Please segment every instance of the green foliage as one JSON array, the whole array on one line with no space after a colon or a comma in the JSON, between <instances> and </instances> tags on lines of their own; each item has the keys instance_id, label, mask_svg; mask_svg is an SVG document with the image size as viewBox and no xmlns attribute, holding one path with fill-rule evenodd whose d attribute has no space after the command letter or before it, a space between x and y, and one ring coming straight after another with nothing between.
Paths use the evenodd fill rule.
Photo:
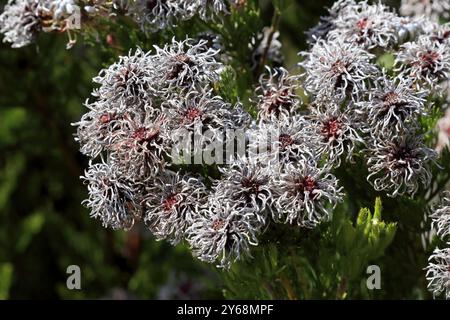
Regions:
<instances>
[{"instance_id":1,"label":"green foliage","mask_svg":"<svg viewBox=\"0 0 450 320\"><path fill-rule=\"evenodd\" d=\"M0 263L0 300L4 300L9 298L9 292L11 284L13 271L13 267L12 264L8 263Z\"/></svg>"},{"instance_id":2,"label":"green foliage","mask_svg":"<svg viewBox=\"0 0 450 320\"><path fill-rule=\"evenodd\" d=\"M373 214L369 208L362 208L354 223L343 207L336 210L331 222L323 225L313 230L304 229L299 232L295 226L286 227L265 237L265 241L255 248L253 259L236 263L230 272L222 274L227 287L223 293L226 298L261 299L317 299L324 298L328 299L363 298L371 297L372 293L367 289L365 283L367 266L371 264L379 264L387 247L393 240L396 229L396 223L385 223L381 218L381 200L377 197Z\"/></svg>"}]
</instances>

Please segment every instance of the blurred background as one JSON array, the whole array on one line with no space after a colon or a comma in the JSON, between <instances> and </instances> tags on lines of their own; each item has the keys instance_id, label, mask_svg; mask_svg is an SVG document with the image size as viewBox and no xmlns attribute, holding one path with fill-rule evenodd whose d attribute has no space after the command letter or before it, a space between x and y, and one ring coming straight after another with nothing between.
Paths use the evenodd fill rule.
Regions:
<instances>
[{"instance_id":1,"label":"blurred background","mask_svg":"<svg viewBox=\"0 0 450 320\"><path fill-rule=\"evenodd\" d=\"M193 259L187 248L181 246L173 247L164 242L157 242L144 230L136 228L128 232L105 230L98 221L89 218L89 212L81 204L88 192L79 177L87 166L87 158L78 152L78 145L73 139L75 128L69 124L77 121L85 111L83 103L93 89L92 77L117 58L118 53L107 49L93 41L79 40L71 50L64 48L68 38L63 34L42 34L36 44L19 49L12 49L6 44L0 44L0 299L90 299L222 298L221 283L211 268ZM297 61L297 52L306 47L304 32L315 25L333 1L327 0L303 1L292 1L290 9L283 13L280 36L287 67L291 68ZM66 270L69 265L81 266L82 290L68 290L66 286L67 275ZM264 24L269 26L273 9L268 1L261 1ZM130 40L129 47L122 47L123 53L134 46ZM0 0L0 9L4 6L6 0Z\"/></svg>"}]
</instances>

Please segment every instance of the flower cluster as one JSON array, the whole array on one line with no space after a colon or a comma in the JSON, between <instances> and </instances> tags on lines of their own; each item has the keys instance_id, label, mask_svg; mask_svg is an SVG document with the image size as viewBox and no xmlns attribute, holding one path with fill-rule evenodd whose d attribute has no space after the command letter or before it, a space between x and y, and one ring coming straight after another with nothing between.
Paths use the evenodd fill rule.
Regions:
<instances>
[{"instance_id":1,"label":"flower cluster","mask_svg":"<svg viewBox=\"0 0 450 320\"><path fill-rule=\"evenodd\" d=\"M346 162L361 160L367 164L368 180L376 190L391 196L414 196L431 184L431 166L438 155L424 143L421 119L437 107L430 102L450 75L447 26L442 26L425 19L401 18L382 4L369 5L366 1L340 0L330 9L330 17L322 18L321 25L310 32L312 46L302 54L302 75L293 75L281 67L268 67L260 77L249 107L255 119L239 103L232 105L218 95L222 77L228 68L217 61L221 47L206 34L198 39L176 40L151 52L136 50L100 72L94 81L99 87L92 92L93 100L86 101L87 112L76 125L81 152L93 159L84 177L90 196L85 202L92 214L108 227L127 229L142 220L158 241L164 239L173 244L186 240L195 257L228 269L232 262L251 255L250 247L258 245L259 236L269 228L271 223L282 223L304 228L312 228L330 219L333 209L344 197L334 170ZM152 1L150 11L148 7L138 10L143 24L162 29L166 20L187 19L197 14L206 19L210 13L227 10L225 1L188 1L174 7L171 1ZM276 60L280 45L272 33L275 45L266 52L271 60ZM438 226L449 225L447 220L436 217ZM383 67L382 60L390 60L391 64ZM303 86L306 97L299 95ZM226 146L226 152L217 146Z\"/></svg>"},{"instance_id":2,"label":"flower cluster","mask_svg":"<svg viewBox=\"0 0 450 320\"><path fill-rule=\"evenodd\" d=\"M436 248L430 257L428 267L426 268L427 272L426 276L428 281L428 287L431 292L432 290L434 297L444 293L446 299L450 299L450 248L442 249ZM450 234L450 192L443 193L442 203L440 205L430 216L433 226L436 230L438 236L444 241ZM446 244L450 245L450 241Z\"/></svg>"},{"instance_id":3,"label":"flower cluster","mask_svg":"<svg viewBox=\"0 0 450 320\"><path fill-rule=\"evenodd\" d=\"M218 51L207 46L207 41L188 39L179 42L174 39L171 44L156 48L153 53L137 49L101 71L93 80L99 85L92 93L93 100L86 100L87 111L77 123L76 139L80 144L80 151L91 158L91 163L83 178L88 187L89 198L83 202L91 211L91 216L100 220L104 226L116 229L128 229L141 220L158 240L165 239L174 245L186 239L196 257L207 262L218 262L219 266L227 268L233 261L250 255L250 247L257 245L259 236L270 221L295 224L304 227L313 227L330 217L332 207L342 199L341 188L327 166L319 165L320 157L334 147L331 140L337 140L337 150L348 148L346 141L357 136L352 130L345 114L334 113L318 118L301 115L299 110L300 99L297 95L298 77L290 75L286 69L269 69L261 78L254 102L260 111L256 123L239 104L232 106L215 93L214 86L226 68L216 61ZM233 151L227 157L226 165L216 162L208 163L217 169L214 175L199 175L191 163L200 157L202 166L206 166L205 152L217 144L225 145L236 140L244 146L244 153ZM324 141L318 144L307 136L314 127L314 121L324 121L320 134ZM267 132L274 140L269 142L268 149L256 153ZM215 148L215 160L223 156ZM341 153L331 153L336 160Z\"/></svg>"},{"instance_id":4,"label":"flower cluster","mask_svg":"<svg viewBox=\"0 0 450 320\"><path fill-rule=\"evenodd\" d=\"M4 34L4 42L11 43L12 48L19 48L27 45L33 42L41 31L45 32L60 31L58 32L67 31L74 26L74 19L79 19L80 17L75 17L78 7L75 0L9 0L8 4L5 6L4 11L0 16L0 33Z\"/></svg>"},{"instance_id":5,"label":"flower cluster","mask_svg":"<svg viewBox=\"0 0 450 320\"><path fill-rule=\"evenodd\" d=\"M218 51L207 46L207 41L188 39L179 42L175 40L163 47L155 47L155 53L136 50L100 72L93 80L100 85L92 92L93 100L85 102L88 111L76 124L77 128L76 140L80 143L80 151L93 159L83 178L88 185L89 197L84 203L91 211L92 217L100 219L105 226L117 229L130 229L135 222L143 221L158 240L165 239L175 245L185 239L191 244L193 251L200 259L212 262L220 258L221 266L227 266L230 261L248 251L249 245L256 243L256 235L261 231L264 221L250 208L243 210L238 203L225 202L211 195L204 178L194 173L179 168L183 165L172 151L177 149L180 138L194 137L195 141L182 146L188 156L194 156L210 146L212 141L226 142L226 131L240 129L249 124L250 117L239 105L233 106L214 94L212 85L219 80L224 67L214 59Z\"/></svg>"},{"instance_id":6,"label":"flower cluster","mask_svg":"<svg viewBox=\"0 0 450 320\"><path fill-rule=\"evenodd\" d=\"M231 6L237 5L239 1L235 0L185 0L181 1L177 0L128 0L126 4L127 12L140 26L144 32L154 32L175 25L179 22L191 19L196 16L204 20L210 20L220 13L228 13Z\"/></svg>"},{"instance_id":7,"label":"flower cluster","mask_svg":"<svg viewBox=\"0 0 450 320\"><path fill-rule=\"evenodd\" d=\"M40 32L67 32L69 37L68 49L77 41L70 31L76 29L81 29L81 18L84 22L100 17L112 18L118 15L125 15L131 17L140 27L143 32L148 33L174 26L179 22L191 19L196 16L203 20L210 20L221 14L228 14L231 8L240 6L240 0L114 0L110 1L102 0L9 0L0 17L0 33L4 34L4 42L11 43L13 48L19 48L27 45L35 41Z\"/></svg>"},{"instance_id":8,"label":"flower cluster","mask_svg":"<svg viewBox=\"0 0 450 320\"><path fill-rule=\"evenodd\" d=\"M400 14L407 16L418 16L425 15L431 19L438 21L439 17L443 17L448 18L450 15L450 2L447 0L402 0L400 10Z\"/></svg>"},{"instance_id":9,"label":"flower cluster","mask_svg":"<svg viewBox=\"0 0 450 320\"><path fill-rule=\"evenodd\" d=\"M299 64L304 70L305 89L311 97L312 115L316 118L340 119L325 126L330 131L336 123L347 129L335 130L353 143L344 143L332 136L331 142L332 150L323 145L332 163L345 152L350 160L356 145L365 145L366 149L362 154L365 158L369 172L367 179L377 191L384 191L393 197L400 195L414 195L422 185L425 189L431 181L430 165L436 157L436 152L424 145L421 133L420 119L435 108L428 98L439 93L438 86L450 76L449 60L450 52L443 30L448 27L439 25L423 18L418 20L398 16L383 4L369 4L365 1L359 2L349 0L336 2L330 10L330 16L322 19L322 25L310 31L311 49L302 53L305 60ZM394 61L393 65L386 66L379 63L379 57L388 57ZM321 120L322 126L328 122Z\"/></svg>"}]
</instances>

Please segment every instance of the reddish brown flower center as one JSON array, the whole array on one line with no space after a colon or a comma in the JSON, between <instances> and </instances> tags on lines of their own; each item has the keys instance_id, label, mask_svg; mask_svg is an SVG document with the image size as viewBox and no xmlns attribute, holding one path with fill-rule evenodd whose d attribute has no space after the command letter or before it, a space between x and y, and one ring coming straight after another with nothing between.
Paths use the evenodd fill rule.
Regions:
<instances>
[{"instance_id":1,"label":"reddish brown flower center","mask_svg":"<svg viewBox=\"0 0 450 320\"><path fill-rule=\"evenodd\" d=\"M314 178L310 176L305 176L307 177L300 178L295 181L295 188L297 192L302 194L306 192L312 193L317 187L317 183L315 179Z\"/></svg>"},{"instance_id":2,"label":"reddish brown flower center","mask_svg":"<svg viewBox=\"0 0 450 320\"><path fill-rule=\"evenodd\" d=\"M286 134L280 134L279 139L280 144L283 149L293 144L294 142L294 140L290 135Z\"/></svg>"},{"instance_id":3,"label":"reddish brown flower center","mask_svg":"<svg viewBox=\"0 0 450 320\"><path fill-rule=\"evenodd\" d=\"M225 221L221 219L215 219L212 224L212 228L216 231L218 231L222 229L225 225Z\"/></svg>"},{"instance_id":4,"label":"reddish brown flower center","mask_svg":"<svg viewBox=\"0 0 450 320\"><path fill-rule=\"evenodd\" d=\"M147 142L148 143L157 138L159 134L159 130L157 129L153 129L153 130L145 128L146 127L141 127L137 129L136 129L132 135L132 138L136 140L137 142L142 144L143 143Z\"/></svg>"},{"instance_id":5,"label":"reddish brown flower center","mask_svg":"<svg viewBox=\"0 0 450 320\"><path fill-rule=\"evenodd\" d=\"M112 119L112 117L108 114L102 114L99 119L99 121L103 124L109 123Z\"/></svg>"},{"instance_id":6,"label":"reddish brown flower center","mask_svg":"<svg viewBox=\"0 0 450 320\"><path fill-rule=\"evenodd\" d=\"M446 128L446 132L449 137L450 135L450 126Z\"/></svg>"},{"instance_id":7,"label":"reddish brown flower center","mask_svg":"<svg viewBox=\"0 0 450 320\"><path fill-rule=\"evenodd\" d=\"M419 54L419 61L417 62L422 68L431 70L435 68L436 64L440 59L440 57L439 53L431 50L427 50L426 52L423 52Z\"/></svg>"},{"instance_id":8,"label":"reddish brown flower center","mask_svg":"<svg viewBox=\"0 0 450 320\"><path fill-rule=\"evenodd\" d=\"M243 187L247 189L253 194L257 194L259 191L260 183L256 179L249 177L244 177L241 181L242 188Z\"/></svg>"},{"instance_id":9,"label":"reddish brown flower center","mask_svg":"<svg viewBox=\"0 0 450 320\"><path fill-rule=\"evenodd\" d=\"M341 60L338 60L332 64L331 69L334 74L339 75L343 74L346 70L347 66L347 64Z\"/></svg>"},{"instance_id":10,"label":"reddish brown flower center","mask_svg":"<svg viewBox=\"0 0 450 320\"><path fill-rule=\"evenodd\" d=\"M385 102L385 104L390 106L393 105L397 104L399 101L399 95L395 92L387 92L382 98L383 102Z\"/></svg>"},{"instance_id":11,"label":"reddish brown flower center","mask_svg":"<svg viewBox=\"0 0 450 320\"><path fill-rule=\"evenodd\" d=\"M392 166L395 168L403 168L408 167L411 162L415 158L413 150L412 150L408 147L404 145L399 145L401 146L395 146L392 151L388 156L388 161L392 162Z\"/></svg>"},{"instance_id":12,"label":"reddish brown flower center","mask_svg":"<svg viewBox=\"0 0 450 320\"><path fill-rule=\"evenodd\" d=\"M371 26L371 22L368 18L364 18L359 20L358 20L356 24L357 28L361 30L369 28Z\"/></svg>"},{"instance_id":13,"label":"reddish brown flower center","mask_svg":"<svg viewBox=\"0 0 450 320\"><path fill-rule=\"evenodd\" d=\"M202 113L202 111L197 108L188 108L188 109L185 113L185 118L190 122L194 122L197 118L201 117Z\"/></svg>"},{"instance_id":14,"label":"reddish brown flower center","mask_svg":"<svg viewBox=\"0 0 450 320\"><path fill-rule=\"evenodd\" d=\"M191 65L192 61L189 56L184 53L178 53L174 58L173 66L172 67L167 76L168 79L171 80L177 78L182 71L184 70L185 66L185 64Z\"/></svg>"},{"instance_id":15,"label":"reddish brown flower center","mask_svg":"<svg viewBox=\"0 0 450 320\"><path fill-rule=\"evenodd\" d=\"M336 118L331 118L326 121L322 124L321 133L325 138L325 139L330 140L335 139L339 136L341 132L342 124L340 120Z\"/></svg>"},{"instance_id":16,"label":"reddish brown flower center","mask_svg":"<svg viewBox=\"0 0 450 320\"><path fill-rule=\"evenodd\" d=\"M163 202L163 206L165 211L169 211L175 206L177 202L177 199L176 195L169 195Z\"/></svg>"}]
</instances>

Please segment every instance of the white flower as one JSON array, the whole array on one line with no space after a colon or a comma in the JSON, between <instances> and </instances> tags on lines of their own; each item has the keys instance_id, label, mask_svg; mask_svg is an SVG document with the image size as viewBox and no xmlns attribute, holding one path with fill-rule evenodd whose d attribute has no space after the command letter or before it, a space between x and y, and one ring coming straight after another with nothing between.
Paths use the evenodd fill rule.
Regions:
<instances>
[{"instance_id":1,"label":"white flower","mask_svg":"<svg viewBox=\"0 0 450 320\"><path fill-rule=\"evenodd\" d=\"M193 222L196 214L207 198L207 193L206 188L201 180L192 176L182 175L166 170L163 174L148 182L146 189L147 196L144 200L146 209L144 221L149 228L158 240L167 239L174 245L184 239L185 231Z\"/></svg>"},{"instance_id":2,"label":"white flower","mask_svg":"<svg viewBox=\"0 0 450 320\"><path fill-rule=\"evenodd\" d=\"M105 227L110 227L114 229L130 229L136 220L140 220L141 214L141 209L139 205L140 200L137 191L137 187L132 182L122 178L116 174L115 166L102 162L91 165L82 178L88 186L89 198L83 202L91 211L90 215L94 218L100 219Z\"/></svg>"},{"instance_id":3,"label":"white flower","mask_svg":"<svg viewBox=\"0 0 450 320\"><path fill-rule=\"evenodd\" d=\"M448 235L450 235L450 191L448 191L443 194L443 198L441 203L438 208L434 210L434 211L430 216L433 225L437 231L437 235L444 239Z\"/></svg>"},{"instance_id":4,"label":"white flower","mask_svg":"<svg viewBox=\"0 0 450 320\"><path fill-rule=\"evenodd\" d=\"M4 11L0 16L0 32L4 34L3 42L9 42L13 48L19 48L28 45L34 41L42 28L41 14L39 8L40 0L9 0L7 5L5 6Z\"/></svg>"},{"instance_id":5,"label":"white flower","mask_svg":"<svg viewBox=\"0 0 450 320\"><path fill-rule=\"evenodd\" d=\"M274 220L292 224L295 223L300 226L310 228L314 227L321 222L329 219L331 215L331 211L325 206L328 202L332 207L342 200L342 196L341 189L338 185L338 181L327 169L318 167L313 163L301 160L299 162L286 165L279 173L272 176L273 204L274 208L273 213Z\"/></svg>"},{"instance_id":6,"label":"white flower","mask_svg":"<svg viewBox=\"0 0 450 320\"><path fill-rule=\"evenodd\" d=\"M318 155L326 157L327 165L331 165L336 167L340 166L342 156L345 155L347 160L351 160L355 146L359 144L364 144L364 140L360 136L357 131L361 124L356 121L351 113L350 107L343 111L340 110L340 106L331 100L319 100L311 105L310 109L311 113L307 117L309 121L310 130L317 137L314 141L313 147Z\"/></svg>"},{"instance_id":7,"label":"white flower","mask_svg":"<svg viewBox=\"0 0 450 320\"><path fill-rule=\"evenodd\" d=\"M328 33L328 39L333 40L341 39L348 42L358 44L365 48L370 49L377 47L382 48L386 48L390 47L397 42L397 36L400 25L400 18L387 7L380 3L371 5L364 1L354 5L349 5L340 11L337 17L333 21L334 29Z\"/></svg>"},{"instance_id":8,"label":"white flower","mask_svg":"<svg viewBox=\"0 0 450 320\"><path fill-rule=\"evenodd\" d=\"M302 53L305 57L305 61L299 64L306 72L304 85L307 91L313 95L328 96L333 96L340 100L350 97L355 101L368 90L368 81L373 79L376 75L378 71L377 67L370 62L374 56L356 45L338 40L334 41L329 41L319 40L312 48L309 52Z\"/></svg>"},{"instance_id":9,"label":"white flower","mask_svg":"<svg viewBox=\"0 0 450 320\"><path fill-rule=\"evenodd\" d=\"M257 99L258 116L260 119L269 120L274 116L277 118L283 117L287 117L295 112L300 102L296 92L299 87L299 77L290 75L286 69L282 68L271 69L266 66L267 73L262 74L259 80L259 85L256 89Z\"/></svg>"},{"instance_id":10,"label":"white flower","mask_svg":"<svg viewBox=\"0 0 450 320\"><path fill-rule=\"evenodd\" d=\"M426 188L431 182L430 162L434 162L436 155L435 151L425 146L422 141L422 137L417 135L412 132L402 132L399 134L392 134L389 136L382 136L373 139L370 146L369 155L367 162L369 169L369 174L367 179L374 187L378 191L388 191L390 197L407 194L413 196L418 190L421 183Z\"/></svg>"},{"instance_id":11,"label":"white flower","mask_svg":"<svg viewBox=\"0 0 450 320\"><path fill-rule=\"evenodd\" d=\"M449 48L445 44L434 41L427 35L422 35L414 42L408 42L402 45L400 50L396 55L396 59L395 63L397 67L397 71L401 71L402 77L410 77L417 88L428 87L434 89L439 81L442 81L448 79L450 75L450 55Z\"/></svg>"},{"instance_id":12,"label":"white flower","mask_svg":"<svg viewBox=\"0 0 450 320\"><path fill-rule=\"evenodd\" d=\"M145 53L138 47L133 54L131 50L127 56L120 56L118 61L109 66L107 69L102 69L97 76L93 78L94 82L100 85L99 89L94 90L93 95L100 100L103 100L107 103L111 102L124 104L127 107L138 107L151 102L150 89L150 85L153 73L153 67L150 52Z\"/></svg>"},{"instance_id":13,"label":"white flower","mask_svg":"<svg viewBox=\"0 0 450 320\"><path fill-rule=\"evenodd\" d=\"M419 16L424 15L438 22L439 17L443 17L448 18L450 15L450 2L447 0L402 0L400 10L400 14L407 16Z\"/></svg>"},{"instance_id":14,"label":"white flower","mask_svg":"<svg viewBox=\"0 0 450 320\"><path fill-rule=\"evenodd\" d=\"M429 258L429 264L426 270L427 270L426 277L428 281L428 289L432 292L434 297L444 294L446 299L450 299L450 248L442 249L436 248L433 253Z\"/></svg>"},{"instance_id":15,"label":"white flower","mask_svg":"<svg viewBox=\"0 0 450 320\"><path fill-rule=\"evenodd\" d=\"M302 159L306 160L311 159L315 159L315 155L313 151L315 146L317 137L308 131L310 127L304 117L298 115L287 118L283 118L278 121L270 122L260 121L257 127L253 128L248 132L249 145L249 157L253 157L264 165L272 167L298 161Z\"/></svg>"},{"instance_id":16,"label":"white flower","mask_svg":"<svg viewBox=\"0 0 450 320\"><path fill-rule=\"evenodd\" d=\"M155 46L156 52L152 57L152 64L155 70L152 79L151 88L156 96L168 97L172 94L182 90L185 92L191 89L201 90L205 84L217 82L220 79L219 75L222 65L215 60L216 56L218 52L207 46L207 40L196 41L192 39L187 39L179 42L173 39L171 44L166 45L162 48Z\"/></svg>"},{"instance_id":17,"label":"white flower","mask_svg":"<svg viewBox=\"0 0 450 320\"><path fill-rule=\"evenodd\" d=\"M251 208L254 209L256 215L260 216L263 221L264 211L268 205L272 197L269 182L272 171L268 168L259 163L253 158L237 157L230 165L219 168L222 174L221 180L216 180L214 184L212 197L217 201L223 202L230 201L237 204L236 210Z\"/></svg>"},{"instance_id":18,"label":"white flower","mask_svg":"<svg viewBox=\"0 0 450 320\"><path fill-rule=\"evenodd\" d=\"M428 92L424 90L413 90L412 79L399 76L391 79L384 74L375 81L375 87L371 90L367 99L358 103L359 110L367 117L365 130L376 136L392 131L394 127L396 131L414 127L419 116L426 115L425 103Z\"/></svg>"},{"instance_id":19,"label":"white flower","mask_svg":"<svg viewBox=\"0 0 450 320\"><path fill-rule=\"evenodd\" d=\"M255 214L253 209L249 208L237 210L236 205L232 201L220 202L214 201L206 206L203 211L195 217L193 224L186 230L187 240L191 247L193 254L201 260L207 262L212 263L219 259L218 267L229 268L232 262L243 258L250 255L250 246L255 246L259 244L257 238L263 226L259 218Z\"/></svg>"}]
</instances>

